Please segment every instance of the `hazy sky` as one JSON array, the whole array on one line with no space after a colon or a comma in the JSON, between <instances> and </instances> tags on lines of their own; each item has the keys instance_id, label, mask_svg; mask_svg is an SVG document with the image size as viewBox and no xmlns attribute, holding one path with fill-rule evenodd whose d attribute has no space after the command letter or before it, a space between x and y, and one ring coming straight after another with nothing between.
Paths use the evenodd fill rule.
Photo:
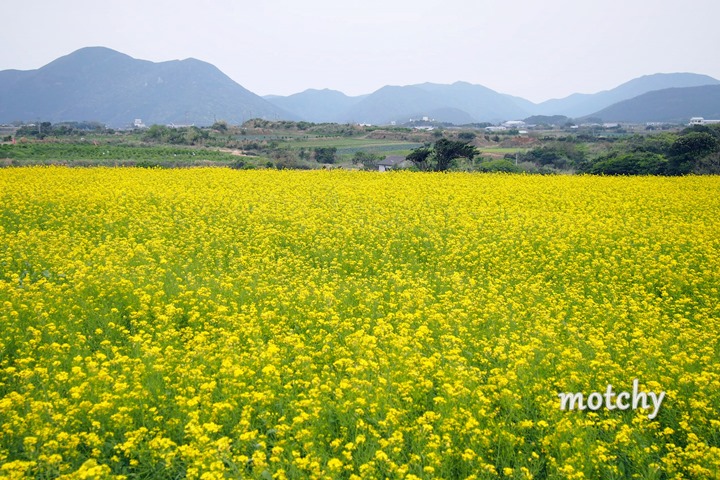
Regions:
<instances>
[{"instance_id":1,"label":"hazy sky","mask_svg":"<svg viewBox=\"0 0 720 480\"><path fill-rule=\"evenodd\" d=\"M405 85L424 82L451 83L459 80L480 84L501 92L521 96L536 102L577 92L592 93L614 87L637 76L661 72L695 72L720 78L720 27L720 0L694 0L686 3L675 0L412 0L210 0L206 2L178 0L36 0L11 2L2 9L4 22L0 31L0 70L13 68L22 70L35 69L84 46L105 46L143 60L162 61L192 57L212 63L244 87L260 95L297 93L308 88L331 88L353 95L369 93L384 85Z\"/></svg>"}]
</instances>

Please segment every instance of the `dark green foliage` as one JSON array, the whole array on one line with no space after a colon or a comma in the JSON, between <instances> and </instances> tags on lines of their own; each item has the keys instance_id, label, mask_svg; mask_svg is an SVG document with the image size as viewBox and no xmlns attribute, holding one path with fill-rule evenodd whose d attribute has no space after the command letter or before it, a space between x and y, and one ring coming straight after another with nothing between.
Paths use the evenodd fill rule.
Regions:
<instances>
[{"instance_id":1,"label":"dark green foliage","mask_svg":"<svg viewBox=\"0 0 720 480\"><path fill-rule=\"evenodd\" d=\"M307 155L303 155L296 150L288 148L279 148L277 149L268 151L267 153L273 161L274 167L278 169L304 169L309 167L306 161Z\"/></svg>"},{"instance_id":2,"label":"dark green foliage","mask_svg":"<svg viewBox=\"0 0 720 480\"><path fill-rule=\"evenodd\" d=\"M164 165L155 161L147 160L142 160L135 163L135 167L142 168L165 168Z\"/></svg>"},{"instance_id":3,"label":"dark green foliage","mask_svg":"<svg viewBox=\"0 0 720 480\"><path fill-rule=\"evenodd\" d=\"M713 124L708 126L709 132L719 140L720 140L720 124Z\"/></svg>"},{"instance_id":4,"label":"dark green foliage","mask_svg":"<svg viewBox=\"0 0 720 480\"><path fill-rule=\"evenodd\" d=\"M498 159L496 160L481 162L478 166L478 170L482 172L497 172L514 173L518 173L523 170L511 161L506 159Z\"/></svg>"},{"instance_id":5,"label":"dark green foliage","mask_svg":"<svg viewBox=\"0 0 720 480\"><path fill-rule=\"evenodd\" d=\"M242 169L244 168L246 164L244 160L240 159L238 159L230 164L230 168L235 169Z\"/></svg>"},{"instance_id":6,"label":"dark green foliage","mask_svg":"<svg viewBox=\"0 0 720 480\"><path fill-rule=\"evenodd\" d=\"M456 159L461 158L465 158L472 160L478 152L476 148L473 146L461 141L453 141L446 139L441 139L436 142L434 147L435 153L434 155L436 164L435 167L436 171L445 171L449 169L453 166Z\"/></svg>"},{"instance_id":7,"label":"dark green foliage","mask_svg":"<svg viewBox=\"0 0 720 480\"><path fill-rule=\"evenodd\" d=\"M547 145L533 149L521 155L520 160L524 162L530 162L541 167L548 166L558 169L566 169L576 167L582 164L585 159L585 155L575 142L558 141Z\"/></svg>"},{"instance_id":8,"label":"dark green foliage","mask_svg":"<svg viewBox=\"0 0 720 480\"><path fill-rule=\"evenodd\" d=\"M366 133L366 127L350 124L324 123L298 122L282 120L275 121L259 119L251 119L242 124L243 129L259 129L277 131L300 131L319 136L337 136L350 137ZM396 127L395 130L401 130Z\"/></svg>"},{"instance_id":9,"label":"dark green foliage","mask_svg":"<svg viewBox=\"0 0 720 480\"><path fill-rule=\"evenodd\" d=\"M680 134L664 132L652 135L636 135L616 141L611 151L600 155L592 161L585 161L578 164L581 172L614 175L682 175L690 173L703 174L720 172L718 156L720 152L720 128L714 126L697 125L684 129Z\"/></svg>"},{"instance_id":10,"label":"dark green foliage","mask_svg":"<svg viewBox=\"0 0 720 480\"><path fill-rule=\"evenodd\" d=\"M666 155L669 151L671 146L676 139L676 135L664 132L651 135L635 135L629 138L627 142L629 149L633 151L639 151L648 152Z\"/></svg>"},{"instance_id":11,"label":"dark green foliage","mask_svg":"<svg viewBox=\"0 0 720 480\"><path fill-rule=\"evenodd\" d=\"M692 172L697 164L705 157L719 150L720 144L713 134L703 131L691 131L691 132L678 138L671 146L669 150L670 157L668 173L672 175L680 175Z\"/></svg>"},{"instance_id":12,"label":"dark green foliage","mask_svg":"<svg viewBox=\"0 0 720 480\"><path fill-rule=\"evenodd\" d=\"M458 137L459 139L467 142L471 142L476 138L476 134L473 132L466 131L458 133Z\"/></svg>"},{"instance_id":13,"label":"dark green foliage","mask_svg":"<svg viewBox=\"0 0 720 480\"><path fill-rule=\"evenodd\" d=\"M113 133L103 125L96 122L65 122L54 124L50 122L41 122L37 124L25 125L20 126L15 133L16 138L32 138L43 139L49 137L66 137L76 135L76 136L85 135L91 133Z\"/></svg>"},{"instance_id":14,"label":"dark green foliage","mask_svg":"<svg viewBox=\"0 0 720 480\"><path fill-rule=\"evenodd\" d=\"M49 122L39 122L41 123L30 125L25 125L19 128L16 133L16 137L32 137L40 139L46 138L52 134L52 124Z\"/></svg>"},{"instance_id":15,"label":"dark green foliage","mask_svg":"<svg viewBox=\"0 0 720 480\"><path fill-rule=\"evenodd\" d=\"M418 169L424 171L446 171L453 167L458 158L466 158L471 161L478 153L477 149L473 146L463 141L454 141L443 138L435 142L434 147L426 146L418 148L412 151L406 158L415 164Z\"/></svg>"},{"instance_id":16,"label":"dark green foliage","mask_svg":"<svg viewBox=\"0 0 720 480\"><path fill-rule=\"evenodd\" d=\"M711 174L716 175L720 174L720 152L715 152L699 160L694 166L693 173L702 175L705 174Z\"/></svg>"},{"instance_id":17,"label":"dark green foliage","mask_svg":"<svg viewBox=\"0 0 720 480\"><path fill-rule=\"evenodd\" d=\"M718 149L718 140L711 134L707 132L697 132L693 131L677 139L670 147L670 154L674 156L690 156L696 158L706 155Z\"/></svg>"},{"instance_id":18,"label":"dark green foliage","mask_svg":"<svg viewBox=\"0 0 720 480\"><path fill-rule=\"evenodd\" d=\"M223 133L227 132L228 128L228 126L227 122L223 121L216 121L210 128L219 132Z\"/></svg>"},{"instance_id":19,"label":"dark green foliage","mask_svg":"<svg viewBox=\"0 0 720 480\"><path fill-rule=\"evenodd\" d=\"M313 149L314 151L314 155L315 161L319 163L332 164L336 162L337 147L317 147Z\"/></svg>"},{"instance_id":20,"label":"dark green foliage","mask_svg":"<svg viewBox=\"0 0 720 480\"><path fill-rule=\"evenodd\" d=\"M423 171L427 171L431 170L430 161L431 157L433 153L432 149L429 145L414 149L410 154L406 156L406 160L411 161L419 170Z\"/></svg>"},{"instance_id":21,"label":"dark green foliage","mask_svg":"<svg viewBox=\"0 0 720 480\"><path fill-rule=\"evenodd\" d=\"M587 173L611 175L663 175L666 171L668 162L666 158L659 154L647 152L630 153L620 154L614 153L599 159L588 168Z\"/></svg>"},{"instance_id":22,"label":"dark green foliage","mask_svg":"<svg viewBox=\"0 0 720 480\"><path fill-rule=\"evenodd\" d=\"M711 133L712 131L709 125L700 125L696 124L688 127L682 130L681 135L686 135L692 133Z\"/></svg>"},{"instance_id":23,"label":"dark green foliage","mask_svg":"<svg viewBox=\"0 0 720 480\"><path fill-rule=\"evenodd\" d=\"M202 144L209 139L209 131L192 126L190 127L172 128L160 125L151 125L143 135L143 140L154 143L167 143L175 145L197 145Z\"/></svg>"}]
</instances>

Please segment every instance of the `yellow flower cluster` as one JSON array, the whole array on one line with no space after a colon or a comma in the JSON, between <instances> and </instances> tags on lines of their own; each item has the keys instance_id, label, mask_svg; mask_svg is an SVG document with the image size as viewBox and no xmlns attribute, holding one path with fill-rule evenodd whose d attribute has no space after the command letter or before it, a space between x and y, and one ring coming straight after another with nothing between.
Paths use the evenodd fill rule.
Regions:
<instances>
[{"instance_id":1,"label":"yellow flower cluster","mask_svg":"<svg viewBox=\"0 0 720 480\"><path fill-rule=\"evenodd\" d=\"M720 461L720 177L625 178L352 172L23 168L0 170L0 478L395 478L399 479L564 478L718 478ZM668 393L655 420L642 410L560 411L557 392L628 390L636 377L643 389Z\"/></svg>"}]
</instances>

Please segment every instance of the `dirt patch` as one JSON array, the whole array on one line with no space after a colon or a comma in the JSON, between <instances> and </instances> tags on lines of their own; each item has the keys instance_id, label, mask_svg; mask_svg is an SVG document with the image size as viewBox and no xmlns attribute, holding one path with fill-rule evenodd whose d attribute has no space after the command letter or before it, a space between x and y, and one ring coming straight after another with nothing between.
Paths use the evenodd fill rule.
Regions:
<instances>
[{"instance_id":1,"label":"dirt patch","mask_svg":"<svg viewBox=\"0 0 720 480\"><path fill-rule=\"evenodd\" d=\"M247 157L251 155L247 155L244 151L238 149L220 148L216 150L224 153L228 153L232 155L242 157Z\"/></svg>"}]
</instances>

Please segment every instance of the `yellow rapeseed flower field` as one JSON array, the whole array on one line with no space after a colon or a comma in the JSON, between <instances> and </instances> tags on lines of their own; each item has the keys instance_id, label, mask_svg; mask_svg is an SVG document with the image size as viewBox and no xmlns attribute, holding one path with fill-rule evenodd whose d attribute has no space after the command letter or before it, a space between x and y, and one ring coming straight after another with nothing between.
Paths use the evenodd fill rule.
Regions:
<instances>
[{"instance_id":1,"label":"yellow rapeseed flower field","mask_svg":"<svg viewBox=\"0 0 720 480\"><path fill-rule=\"evenodd\" d=\"M385 478L402 479L719 478L720 467L720 177L626 178L306 171L75 169L36 167L0 170L0 478ZM643 389L668 393L655 419L645 409L561 411L558 393L604 391L606 384L629 392L636 377Z\"/></svg>"}]
</instances>

